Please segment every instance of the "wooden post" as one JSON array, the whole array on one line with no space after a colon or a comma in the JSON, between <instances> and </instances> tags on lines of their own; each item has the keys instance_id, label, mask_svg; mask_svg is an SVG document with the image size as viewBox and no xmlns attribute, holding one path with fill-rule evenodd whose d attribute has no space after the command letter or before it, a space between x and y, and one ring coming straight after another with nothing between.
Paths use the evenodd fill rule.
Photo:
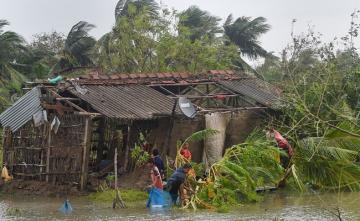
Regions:
<instances>
[{"instance_id":1,"label":"wooden post","mask_svg":"<svg viewBox=\"0 0 360 221\"><path fill-rule=\"evenodd\" d=\"M3 131L4 132L3 137L3 146L2 144L3 152L3 164L7 163L7 168L12 172L13 172L14 158L14 151L12 139L13 134L12 133L10 127L5 127Z\"/></svg>"},{"instance_id":2,"label":"wooden post","mask_svg":"<svg viewBox=\"0 0 360 221\"><path fill-rule=\"evenodd\" d=\"M118 170L117 165L117 158L118 152L117 147L115 147L114 160L114 167L115 183L115 189L117 189L118 185L118 175L117 168Z\"/></svg>"},{"instance_id":3,"label":"wooden post","mask_svg":"<svg viewBox=\"0 0 360 221\"><path fill-rule=\"evenodd\" d=\"M103 155L104 143L105 139L104 135L105 137L105 118L101 118L99 122L98 129L99 127L99 137L97 149L97 157L96 162L98 166L103 159L102 159Z\"/></svg>"},{"instance_id":4,"label":"wooden post","mask_svg":"<svg viewBox=\"0 0 360 221\"><path fill-rule=\"evenodd\" d=\"M6 148L6 140L8 136L7 133L7 129L8 131L7 127L5 127L2 132L2 147L1 145L2 149L2 163L1 168L2 168L5 162L4 162L6 155L5 156Z\"/></svg>"},{"instance_id":5,"label":"wooden post","mask_svg":"<svg viewBox=\"0 0 360 221\"><path fill-rule=\"evenodd\" d=\"M174 102L174 103L170 120L169 125L170 123L168 133L166 137L165 147L161 149L165 150L163 154L169 155L170 154L170 150L171 148L169 147L171 140L172 131L174 126L175 116L176 108L178 100L179 99L175 99Z\"/></svg>"},{"instance_id":6,"label":"wooden post","mask_svg":"<svg viewBox=\"0 0 360 221\"><path fill-rule=\"evenodd\" d=\"M120 194L118 187L118 181L117 164L117 147L115 147L114 160L114 166L115 184L115 197L113 201L113 206L114 210L117 206L120 206L122 208L126 208L126 206Z\"/></svg>"},{"instance_id":7,"label":"wooden post","mask_svg":"<svg viewBox=\"0 0 360 221\"><path fill-rule=\"evenodd\" d=\"M128 125L127 132L127 139L125 152L124 161L124 171L127 172L128 165L129 159L128 159L129 157L130 147L131 143L130 145L131 128L131 125Z\"/></svg>"},{"instance_id":8,"label":"wooden post","mask_svg":"<svg viewBox=\"0 0 360 221\"><path fill-rule=\"evenodd\" d=\"M82 161L81 173L80 182L80 189L83 190L84 190L87 182L88 168L89 159L90 151L91 130L91 117L89 116L88 115L85 119L84 138L83 152Z\"/></svg>"},{"instance_id":9,"label":"wooden post","mask_svg":"<svg viewBox=\"0 0 360 221\"><path fill-rule=\"evenodd\" d=\"M51 146L51 128L50 123L51 125L50 121L47 128L48 129L47 144L47 148L46 165L46 182L49 182L50 163Z\"/></svg>"}]
</instances>

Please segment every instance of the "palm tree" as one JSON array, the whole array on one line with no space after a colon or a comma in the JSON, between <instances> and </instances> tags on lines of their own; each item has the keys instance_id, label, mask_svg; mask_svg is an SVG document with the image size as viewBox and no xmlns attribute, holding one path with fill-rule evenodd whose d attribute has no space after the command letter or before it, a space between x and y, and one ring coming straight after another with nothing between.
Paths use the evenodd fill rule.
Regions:
<instances>
[{"instance_id":1,"label":"palm tree","mask_svg":"<svg viewBox=\"0 0 360 221\"><path fill-rule=\"evenodd\" d=\"M145 8L146 12L147 12L152 16L157 17L159 7L156 1L152 0L119 0L115 8L115 18L117 22L118 20L118 19L124 16L128 16L131 14L129 10L129 5L135 6L136 11L138 11Z\"/></svg>"},{"instance_id":2,"label":"palm tree","mask_svg":"<svg viewBox=\"0 0 360 221\"><path fill-rule=\"evenodd\" d=\"M201 9L196 6L190 6L189 8L181 13L180 14L179 22L180 26L185 27L187 28L190 33L190 38L193 42L194 41L201 38L205 36L209 37L210 39L214 39L216 34L222 32L221 28L219 26L219 22L221 19L217 17L210 15L209 12L201 10Z\"/></svg>"},{"instance_id":3,"label":"palm tree","mask_svg":"<svg viewBox=\"0 0 360 221\"><path fill-rule=\"evenodd\" d=\"M20 90L22 82L25 81L25 77L22 74L15 70L13 66L17 64L15 58L16 60L16 52L25 52L26 50L24 44L24 40L21 36L14 32L10 31L5 31L2 29L10 23L5 20L0 20L0 100L1 102L0 109L4 108L3 106L6 102L7 98L14 92Z\"/></svg>"},{"instance_id":4,"label":"palm tree","mask_svg":"<svg viewBox=\"0 0 360 221\"><path fill-rule=\"evenodd\" d=\"M25 51L26 49L24 45L24 40L21 36L14 32L10 31L3 31L3 28L10 24L5 20L0 20L0 75L2 78L6 78L10 79L9 72L13 70L12 65L14 63L16 63L14 53L14 51Z\"/></svg>"},{"instance_id":5,"label":"palm tree","mask_svg":"<svg viewBox=\"0 0 360 221\"><path fill-rule=\"evenodd\" d=\"M252 19L249 17L240 17L233 22L232 15L229 15L224 25L225 34L232 43L236 44L239 48L241 54L253 59L266 56L267 54L266 50L262 48L258 39L261 35L265 33L270 29L270 25L266 24L266 19L263 17L259 17Z\"/></svg>"},{"instance_id":6,"label":"palm tree","mask_svg":"<svg viewBox=\"0 0 360 221\"><path fill-rule=\"evenodd\" d=\"M53 73L55 71L63 70L67 68L71 68L77 66L85 66L94 65L90 58L91 52L96 42L96 41L93 37L89 36L88 32L96 26L84 21L80 21L72 27L65 41L64 48L59 54L59 60L55 66L52 68Z\"/></svg>"}]
</instances>

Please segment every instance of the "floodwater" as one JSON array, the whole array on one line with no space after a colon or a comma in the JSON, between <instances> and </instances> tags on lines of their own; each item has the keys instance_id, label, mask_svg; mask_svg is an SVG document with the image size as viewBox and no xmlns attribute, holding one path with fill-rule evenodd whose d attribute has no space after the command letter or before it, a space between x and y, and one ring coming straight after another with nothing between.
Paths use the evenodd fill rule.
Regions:
<instances>
[{"instance_id":1,"label":"floodwater","mask_svg":"<svg viewBox=\"0 0 360 221\"><path fill-rule=\"evenodd\" d=\"M220 213L205 211L175 210L165 213L157 214L151 213L146 209L119 209L113 210L110 205L105 204L101 205L90 202L83 198L69 198L74 210L69 216L58 211L64 199L56 198L24 197L16 197L0 195L0 220L37 220L41 221L60 220L90 221L95 220L154 220L158 221L173 220L183 221L188 220L199 220L203 221L212 220L275 220L295 220L339 220L336 216L339 207L342 220L360 220L360 212L359 208L360 193L326 194L300 194L278 193L268 193L262 202L244 205L229 213Z\"/></svg>"}]
</instances>

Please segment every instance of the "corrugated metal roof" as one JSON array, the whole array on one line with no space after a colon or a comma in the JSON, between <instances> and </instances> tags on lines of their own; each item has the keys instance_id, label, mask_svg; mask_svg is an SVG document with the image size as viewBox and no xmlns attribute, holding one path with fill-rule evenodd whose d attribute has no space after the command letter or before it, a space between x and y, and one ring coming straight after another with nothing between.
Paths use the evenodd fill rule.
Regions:
<instances>
[{"instance_id":1,"label":"corrugated metal roof","mask_svg":"<svg viewBox=\"0 0 360 221\"><path fill-rule=\"evenodd\" d=\"M279 102L280 95L281 93L279 89L264 81L260 79L256 78L247 78L245 79L236 80L230 81L220 81L219 83L224 86L238 93L246 96L253 99L254 100L259 103L269 107L274 105L278 100Z\"/></svg>"},{"instance_id":2,"label":"corrugated metal roof","mask_svg":"<svg viewBox=\"0 0 360 221\"><path fill-rule=\"evenodd\" d=\"M98 72L92 72L80 77L81 84L113 84L113 85L118 84L122 85L127 84L169 84L182 83L182 84L202 82L212 82L222 80L230 80L243 78L249 77L242 73L238 73L231 70L212 70L202 73L193 74L186 72L177 72L155 73L133 73L129 74L125 73L120 73L106 74Z\"/></svg>"},{"instance_id":3,"label":"corrugated metal roof","mask_svg":"<svg viewBox=\"0 0 360 221\"><path fill-rule=\"evenodd\" d=\"M151 119L158 115L171 115L173 107L175 101L159 92L149 87L142 85L115 86L93 85L82 86L89 91L85 94L80 94L74 89L70 89L69 91L76 96L85 101L92 106L93 109L108 117L122 119Z\"/></svg>"},{"instance_id":4,"label":"corrugated metal roof","mask_svg":"<svg viewBox=\"0 0 360 221\"><path fill-rule=\"evenodd\" d=\"M42 110L40 98L41 94L39 87L35 87L28 92L17 101L0 115L0 122L3 127L9 127L14 132L17 130L29 121L32 120L32 116L37 112Z\"/></svg>"}]
</instances>

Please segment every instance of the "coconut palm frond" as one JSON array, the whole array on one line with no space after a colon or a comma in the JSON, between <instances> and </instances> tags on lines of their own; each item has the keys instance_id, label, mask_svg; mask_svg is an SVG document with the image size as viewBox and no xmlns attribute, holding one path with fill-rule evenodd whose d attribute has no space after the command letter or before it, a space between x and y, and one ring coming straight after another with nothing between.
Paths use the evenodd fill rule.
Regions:
<instances>
[{"instance_id":1,"label":"coconut palm frond","mask_svg":"<svg viewBox=\"0 0 360 221\"><path fill-rule=\"evenodd\" d=\"M293 160L297 170L296 180L301 180L313 184L318 188L331 189L345 188L349 190L356 190L360 189L360 164L358 163L360 146L359 148L360 138L352 136L341 131L335 130L331 130L323 137L312 137L302 140L297 147ZM350 127L346 129L350 131Z\"/></svg>"},{"instance_id":2,"label":"coconut palm frond","mask_svg":"<svg viewBox=\"0 0 360 221\"><path fill-rule=\"evenodd\" d=\"M303 191L304 189L304 185L302 181L299 177L297 173L297 170L295 165L294 163L291 167L291 172L294 179L300 190Z\"/></svg>"},{"instance_id":3,"label":"coconut palm frond","mask_svg":"<svg viewBox=\"0 0 360 221\"><path fill-rule=\"evenodd\" d=\"M130 15L128 9L130 4L131 5L132 4L137 10L144 9L147 14L153 17L157 17L158 16L159 6L157 2L153 0L119 0L115 8L115 16L116 22L122 17Z\"/></svg>"},{"instance_id":4,"label":"coconut palm frond","mask_svg":"<svg viewBox=\"0 0 360 221\"><path fill-rule=\"evenodd\" d=\"M219 23L221 19L215 16L212 16L209 12L201 10L199 7L195 6L190 6L188 9L180 13L179 18L179 23L182 27L186 27L187 29L190 33L190 39L193 41L197 40L195 39L200 39L205 36L211 39L214 39L216 34L222 32L222 28L221 30Z\"/></svg>"},{"instance_id":5,"label":"coconut palm frond","mask_svg":"<svg viewBox=\"0 0 360 221\"><path fill-rule=\"evenodd\" d=\"M95 26L85 21L80 21L72 27L68 34L64 44L64 49L57 55L58 61L51 69L51 73L76 66L86 66L93 65L93 62L91 58L91 53L96 43L96 41L93 37L89 36L89 31L93 29Z\"/></svg>"},{"instance_id":6,"label":"coconut palm frond","mask_svg":"<svg viewBox=\"0 0 360 221\"><path fill-rule=\"evenodd\" d=\"M121 16L123 15L124 8L126 4L129 1L127 0L119 0L115 8L115 19L116 19Z\"/></svg>"},{"instance_id":7,"label":"coconut palm frond","mask_svg":"<svg viewBox=\"0 0 360 221\"><path fill-rule=\"evenodd\" d=\"M185 143L187 142L196 141L194 142L199 141L206 139L206 138L214 135L218 133L218 131L213 129L207 129L199 131L198 131L194 133L185 139L184 143L181 146Z\"/></svg>"},{"instance_id":8,"label":"coconut palm frond","mask_svg":"<svg viewBox=\"0 0 360 221\"><path fill-rule=\"evenodd\" d=\"M266 24L266 19L262 17L258 17L252 20L250 17L240 17L232 23L227 22L224 26L225 33L228 38L239 47L242 54L252 59L266 56L267 53L265 49L262 48L258 39L262 34L266 33L270 29L270 25Z\"/></svg>"}]
</instances>

